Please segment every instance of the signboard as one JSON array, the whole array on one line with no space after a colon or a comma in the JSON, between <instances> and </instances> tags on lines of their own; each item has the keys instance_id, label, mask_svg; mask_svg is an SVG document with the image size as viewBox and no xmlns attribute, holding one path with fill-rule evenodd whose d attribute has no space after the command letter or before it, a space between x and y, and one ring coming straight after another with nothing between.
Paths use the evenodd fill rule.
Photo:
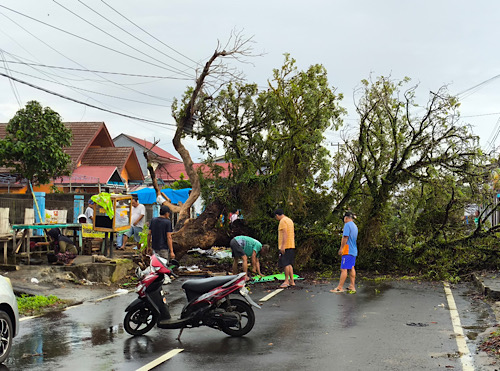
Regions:
<instances>
[{"instance_id":1,"label":"signboard","mask_svg":"<svg viewBox=\"0 0 500 371\"><path fill-rule=\"evenodd\" d=\"M87 224L82 224L82 237L87 238L105 238L105 233L103 232L96 231L93 229L93 225L90 223L85 223Z\"/></svg>"}]
</instances>

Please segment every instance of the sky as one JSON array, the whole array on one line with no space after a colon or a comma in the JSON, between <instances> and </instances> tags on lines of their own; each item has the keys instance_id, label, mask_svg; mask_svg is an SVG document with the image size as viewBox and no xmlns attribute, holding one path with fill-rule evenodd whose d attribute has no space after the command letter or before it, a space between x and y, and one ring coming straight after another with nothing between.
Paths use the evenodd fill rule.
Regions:
<instances>
[{"instance_id":1,"label":"sky","mask_svg":"<svg viewBox=\"0 0 500 371\"><path fill-rule=\"evenodd\" d=\"M245 75L247 82L266 87L274 69L282 66L285 52L296 60L299 69L304 70L314 64L321 64L326 68L330 85L345 96L341 104L348 112L341 132L329 131L326 136L331 146L340 141L344 133L355 130L357 118L354 108L355 92L362 80L385 75L397 80L408 76L417 87L417 99L424 105L431 92L446 84L450 93L460 97L462 121L471 125L474 133L479 136L482 148L489 152L500 145L500 56L498 45L500 1L431 0L411 1L390 0L386 1L281 0L241 2L232 0L206 1L180 0L152 0L142 1L120 0L1 0L0 5L0 73L14 77L16 81L0 75L0 122L8 122L28 101L35 100L59 113L64 122L104 121L112 137L123 133L151 141L160 139L159 146L178 157L172 143L175 126L170 107L174 98L180 98L188 86L193 86L197 73L219 44L225 44L234 30L253 40L252 47L256 57L246 58L246 63L229 60L229 64ZM195 141L189 138L184 142L196 162L202 160ZM113 114L87 105L121 114Z\"/></svg>"}]
</instances>

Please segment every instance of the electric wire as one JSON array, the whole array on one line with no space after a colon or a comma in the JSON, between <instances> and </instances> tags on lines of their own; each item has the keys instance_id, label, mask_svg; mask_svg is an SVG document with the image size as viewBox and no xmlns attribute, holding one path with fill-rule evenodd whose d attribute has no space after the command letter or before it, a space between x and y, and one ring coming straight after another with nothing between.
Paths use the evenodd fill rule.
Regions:
<instances>
[{"instance_id":1,"label":"electric wire","mask_svg":"<svg viewBox=\"0 0 500 371\"><path fill-rule=\"evenodd\" d=\"M172 69L171 71L178 73L187 77L192 77L183 71L164 62L150 55L145 53L131 45L119 39L108 32L95 25L74 12L63 5L59 3L55 0L52 1L67 11L80 19L95 28L117 41L139 53L150 58L155 61L160 63Z\"/></svg>"},{"instance_id":2,"label":"electric wire","mask_svg":"<svg viewBox=\"0 0 500 371\"><path fill-rule=\"evenodd\" d=\"M108 4L103 0L100 1L103 3L115 12L132 24L151 37L166 47L183 57L194 63L198 66L201 64L197 62L176 50L165 43L138 25L118 11ZM182 62L177 61L180 63Z\"/></svg>"},{"instance_id":3,"label":"electric wire","mask_svg":"<svg viewBox=\"0 0 500 371\"><path fill-rule=\"evenodd\" d=\"M87 68L78 62L67 56L51 46L47 43L35 35L18 23L3 13L1 11L0 14L8 19L36 39L58 54L76 64L84 69L88 70ZM103 80L107 81L115 85L142 95L164 101L169 101L164 98L145 93L116 82L105 77L101 76L98 73L92 72L97 76Z\"/></svg>"},{"instance_id":4,"label":"electric wire","mask_svg":"<svg viewBox=\"0 0 500 371\"><path fill-rule=\"evenodd\" d=\"M7 60L4 59L0 61L9 63L14 64L20 64L29 65L47 68L54 69L69 70L73 71L92 72L105 74L109 74L122 76L133 77L149 78L158 79L169 79L190 81L193 79L189 78L177 77L167 76L151 75L137 74L118 72L114 72L98 70L94 70L79 68L75 68L59 66L50 65L24 62Z\"/></svg>"},{"instance_id":5,"label":"electric wire","mask_svg":"<svg viewBox=\"0 0 500 371\"><path fill-rule=\"evenodd\" d=\"M17 89L13 80L9 80L10 85L15 98L19 106L19 108L22 108L21 100L18 92ZM6 61L4 60L3 62L5 71L11 76L12 76L12 72L9 67ZM2 58L6 59L5 58L2 50L0 50L2 57Z\"/></svg>"},{"instance_id":6,"label":"electric wire","mask_svg":"<svg viewBox=\"0 0 500 371\"><path fill-rule=\"evenodd\" d=\"M2 76L33 88L59 97L67 100L87 106L93 108L116 115L117 115L145 122L152 123L160 124L166 126L171 126L176 127L176 124L174 124L153 120L151 120L135 116L128 115L110 110L105 108L89 104L81 101L50 90L44 88L30 83L8 75L0 72L0 76Z\"/></svg>"},{"instance_id":7,"label":"electric wire","mask_svg":"<svg viewBox=\"0 0 500 371\"><path fill-rule=\"evenodd\" d=\"M148 46L154 50L160 53L166 57L175 61L181 64L189 69L195 69L195 68L184 63L176 59L165 53L141 39L136 36L117 24L98 12L84 3L80 0L78 0L80 3L96 14L124 32L126 33L140 42Z\"/></svg>"},{"instance_id":8,"label":"electric wire","mask_svg":"<svg viewBox=\"0 0 500 371\"><path fill-rule=\"evenodd\" d=\"M133 102L142 104L169 108L170 106L152 103L125 98L111 95L90 90L70 85L59 82L46 79L29 74L14 70L11 69L10 71L19 74L37 79L57 84L63 86L95 94L117 99Z\"/></svg>"},{"instance_id":9,"label":"electric wire","mask_svg":"<svg viewBox=\"0 0 500 371\"><path fill-rule=\"evenodd\" d=\"M131 55L127 53L118 50L99 43L65 30L56 26L47 23L15 10L0 4L0 7L10 11L19 15L46 26L57 30L64 33L92 44L100 47L114 52L128 57L154 66L172 72L177 73L168 68L148 61Z\"/></svg>"},{"instance_id":10,"label":"electric wire","mask_svg":"<svg viewBox=\"0 0 500 371\"><path fill-rule=\"evenodd\" d=\"M500 74L492 77L463 91L458 93L457 96L461 98L462 100L468 97L478 91L480 88L489 83L500 77ZM465 95L465 94L469 92L469 94Z\"/></svg>"}]
</instances>

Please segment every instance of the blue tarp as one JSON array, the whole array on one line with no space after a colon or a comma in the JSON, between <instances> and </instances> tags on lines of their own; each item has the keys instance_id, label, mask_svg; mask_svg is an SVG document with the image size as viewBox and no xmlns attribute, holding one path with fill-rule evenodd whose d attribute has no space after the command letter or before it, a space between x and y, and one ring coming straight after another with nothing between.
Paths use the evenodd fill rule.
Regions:
<instances>
[{"instance_id":1,"label":"blue tarp","mask_svg":"<svg viewBox=\"0 0 500 371\"><path fill-rule=\"evenodd\" d=\"M191 188L187 188L179 190L175 190L167 188L160 191L164 194L170 199L173 204L177 204L179 201L185 203L189 195ZM156 201L156 193L154 188L144 188L137 191L130 192L133 194L137 194L139 203L144 204L154 204Z\"/></svg>"}]
</instances>

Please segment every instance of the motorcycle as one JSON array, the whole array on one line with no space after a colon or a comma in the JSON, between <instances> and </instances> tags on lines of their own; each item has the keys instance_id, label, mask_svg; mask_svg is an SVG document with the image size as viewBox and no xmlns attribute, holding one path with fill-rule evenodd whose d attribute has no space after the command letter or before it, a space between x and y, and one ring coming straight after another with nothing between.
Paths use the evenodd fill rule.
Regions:
<instances>
[{"instance_id":1,"label":"motorcycle","mask_svg":"<svg viewBox=\"0 0 500 371\"><path fill-rule=\"evenodd\" d=\"M205 326L220 330L230 336L239 337L246 335L252 330L255 322L255 316L252 306L261 309L249 296L248 290L245 286L245 273L234 275L188 280L182 284L182 288L185 292L187 301L178 319L171 318L169 307L163 287L164 281L170 276L177 277L168 265L167 260L153 253L150 260L150 266L142 271L139 267L136 271L139 281L135 290L138 296L125 310L124 328L128 334L136 336L145 334L155 326L162 329L181 329L177 338L178 341L184 329ZM229 297L237 294L240 298Z\"/></svg>"}]
</instances>

